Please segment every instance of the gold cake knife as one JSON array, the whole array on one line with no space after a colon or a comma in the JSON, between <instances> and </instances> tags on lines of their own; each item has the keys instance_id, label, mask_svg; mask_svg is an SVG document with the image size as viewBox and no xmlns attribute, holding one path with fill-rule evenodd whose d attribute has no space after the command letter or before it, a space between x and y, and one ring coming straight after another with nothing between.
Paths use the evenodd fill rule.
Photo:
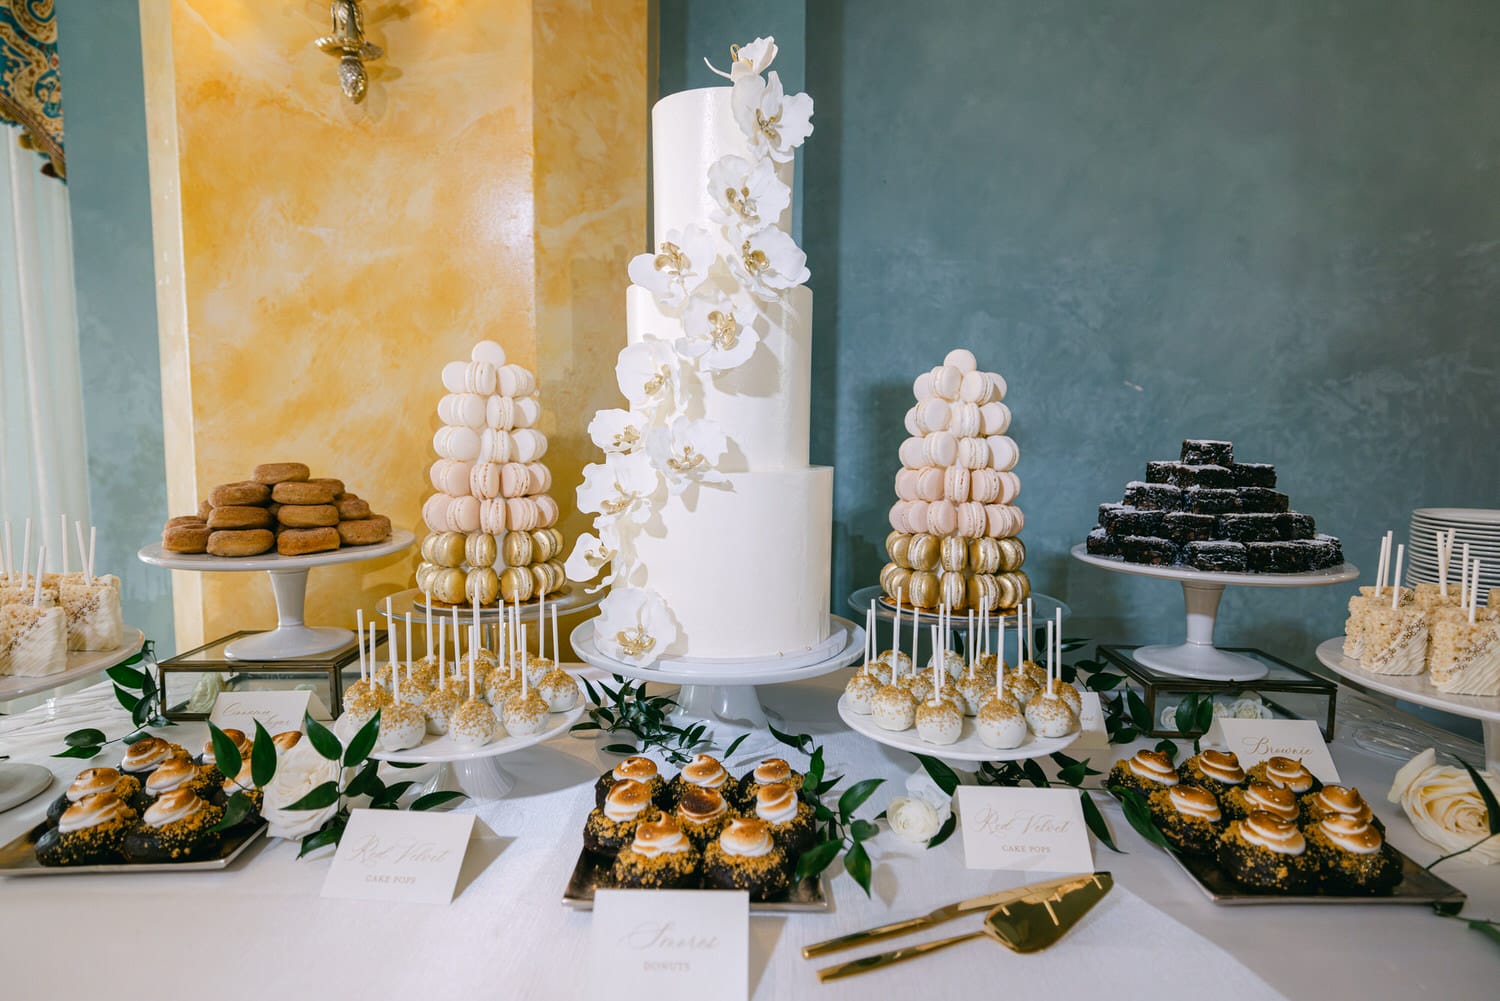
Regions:
<instances>
[{"instance_id":1,"label":"gold cake knife","mask_svg":"<svg viewBox=\"0 0 1500 1001\"><path fill-rule=\"evenodd\" d=\"M984 936L992 938L1016 952L1027 953L1040 951L1056 943L1113 887L1111 873L1101 872L1022 888L1009 892L1013 899L999 904L987 914L984 925L978 931L900 948L818 970L820 983L836 980L898 963Z\"/></svg>"},{"instance_id":2,"label":"gold cake knife","mask_svg":"<svg viewBox=\"0 0 1500 1001\"><path fill-rule=\"evenodd\" d=\"M810 958L905 934L949 921L967 914L991 910L1000 905L1023 899L1029 894L1046 892L1077 881L1078 877L1064 877L989 894L951 904L935 909L928 914L851 933L804 947L801 952L804 958Z\"/></svg>"}]
</instances>

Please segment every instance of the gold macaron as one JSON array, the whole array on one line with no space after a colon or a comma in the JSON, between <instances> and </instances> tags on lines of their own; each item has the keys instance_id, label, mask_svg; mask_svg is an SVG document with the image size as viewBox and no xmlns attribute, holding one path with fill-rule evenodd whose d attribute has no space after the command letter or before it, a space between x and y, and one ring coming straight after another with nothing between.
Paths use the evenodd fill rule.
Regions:
<instances>
[{"instance_id":1,"label":"gold macaron","mask_svg":"<svg viewBox=\"0 0 1500 1001\"><path fill-rule=\"evenodd\" d=\"M505 536L503 546L503 553L505 562L508 567L528 567L533 561L535 548L531 535L523 531L510 531Z\"/></svg>"},{"instance_id":2,"label":"gold macaron","mask_svg":"<svg viewBox=\"0 0 1500 1001\"><path fill-rule=\"evenodd\" d=\"M936 608L941 598L942 592L938 576L929 571L912 571L910 577L907 592L910 603L919 608Z\"/></svg>"},{"instance_id":3,"label":"gold macaron","mask_svg":"<svg viewBox=\"0 0 1500 1001\"><path fill-rule=\"evenodd\" d=\"M507 602L529 601L535 589L535 580L528 567L511 566L501 574L499 580L501 597Z\"/></svg>"},{"instance_id":4,"label":"gold macaron","mask_svg":"<svg viewBox=\"0 0 1500 1001\"><path fill-rule=\"evenodd\" d=\"M965 576L962 572L954 571L944 571L940 577L941 597L942 603L947 606L950 610L962 608L967 594L967 588Z\"/></svg>"},{"instance_id":5,"label":"gold macaron","mask_svg":"<svg viewBox=\"0 0 1500 1001\"><path fill-rule=\"evenodd\" d=\"M492 567L498 556L498 546L494 536L490 533L476 532L468 536L465 547L465 560L471 567L480 568L487 568Z\"/></svg>"},{"instance_id":6,"label":"gold macaron","mask_svg":"<svg viewBox=\"0 0 1500 1001\"><path fill-rule=\"evenodd\" d=\"M499 593L499 580L495 571L490 567L476 567L468 572L466 579L465 596L469 602L477 601L481 605L494 604Z\"/></svg>"},{"instance_id":7,"label":"gold macaron","mask_svg":"<svg viewBox=\"0 0 1500 1001\"><path fill-rule=\"evenodd\" d=\"M439 600L449 604L462 604L466 596L466 574L460 569L452 567L444 567L433 574L430 582L431 586L430 593Z\"/></svg>"},{"instance_id":8,"label":"gold macaron","mask_svg":"<svg viewBox=\"0 0 1500 1001\"><path fill-rule=\"evenodd\" d=\"M1017 537L1009 537L1004 539L994 540L997 544L1000 552L1000 570L1008 572L1019 570L1024 563L1026 554L1025 544Z\"/></svg>"},{"instance_id":9,"label":"gold macaron","mask_svg":"<svg viewBox=\"0 0 1500 1001\"><path fill-rule=\"evenodd\" d=\"M889 559L898 565L909 568L908 555L910 536L906 533L892 531L886 536L885 547Z\"/></svg>"},{"instance_id":10,"label":"gold macaron","mask_svg":"<svg viewBox=\"0 0 1500 1001\"><path fill-rule=\"evenodd\" d=\"M940 566L940 544L936 536L925 533L910 536L907 551L907 563L914 571L934 571Z\"/></svg>"},{"instance_id":11,"label":"gold macaron","mask_svg":"<svg viewBox=\"0 0 1500 1001\"><path fill-rule=\"evenodd\" d=\"M941 563L943 570L951 572L961 572L966 569L968 549L966 542L961 537L953 536L942 539L940 545L940 551Z\"/></svg>"},{"instance_id":12,"label":"gold macaron","mask_svg":"<svg viewBox=\"0 0 1500 1001\"><path fill-rule=\"evenodd\" d=\"M972 540L969 544L970 569L976 573L985 574L992 574L1000 570L1001 550L997 540L987 537Z\"/></svg>"},{"instance_id":13,"label":"gold macaron","mask_svg":"<svg viewBox=\"0 0 1500 1001\"><path fill-rule=\"evenodd\" d=\"M992 611L999 607L1000 587L995 578L991 574L979 573L969 578L967 590L968 606L977 611Z\"/></svg>"}]
</instances>

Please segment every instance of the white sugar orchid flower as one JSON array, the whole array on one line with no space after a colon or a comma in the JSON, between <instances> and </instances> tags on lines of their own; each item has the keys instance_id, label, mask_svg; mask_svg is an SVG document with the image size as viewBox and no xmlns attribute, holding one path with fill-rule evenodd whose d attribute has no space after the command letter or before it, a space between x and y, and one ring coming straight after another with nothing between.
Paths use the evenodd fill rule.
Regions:
<instances>
[{"instance_id":1,"label":"white sugar orchid flower","mask_svg":"<svg viewBox=\"0 0 1500 1001\"><path fill-rule=\"evenodd\" d=\"M720 71L705 57L704 62L712 72L727 79L737 80L743 77L762 73L769 67L776 57L778 50L772 36L755 38L751 43L731 46L731 68L729 72Z\"/></svg>"},{"instance_id":2,"label":"white sugar orchid flower","mask_svg":"<svg viewBox=\"0 0 1500 1001\"><path fill-rule=\"evenodd\" d=\"M759 337L752 324L753 307L735 303L721 292L706 293L701 292L689 299L683 313L685 336L678 341L678 351L684 356L696 360L702 369L713 372L723 371L735 368L747 361L755 350Z\"/></svg>"},{"instance_id":3,"label":"white sugar orchid flower","mask_svg":"<svg viewBox=\"0 0 1500 1001\"><path fill-rule=\"evenodd\" d=\"M677 495L696 484L725 482L726 478L716 468L727 447L727 440L716 421L678 417L666 428L655 428L647 435L646 450L653 464L666 480L670 493Z\"/></svg>"},{"instance_id":4,"label":"white sugar orchid flower","mask_svg":"<svg viewBox=\"0 0 1500 1001\"><path fill-rule=\"evenodd\" d=\"M681 230L669 230L660 245L659 252L638 255L629 262L628 272L632 282L645 288L667 309L676 309L707 277L716 257L712 236L705 227L694 225Z\"/></svg>"},{"instance_id":5,"label":"white sugar orchid flower","mask_svg":"<svg viewBox=\"0 0 1500 1001\"><path fill-rule=\"evenodd\" d=\"M608 571L596 585L586 589L586 593L594 593L612 583L619 572L616 562L620 552L617 534L608 523L600 525L600 536L596 537L589 533L581 534L576 541L574 549L564 564L564 571L569 580L581 583L596 580L608 566Z\"/></svg>"},{"instance_id":6,"label":"white sugar orchid flower","mask_svg":"<svg viewBox=\"0 0 1500 1001\"><path fill-rule=\"evenodd\" d=\"M731 97L732 109L737 122L756 150L779 162L791 162L796 151L812 132L813 99L805 93L786 95L777 73L773 71L764 79L756 75L743 76L735 80Z\"/></svg>"},{"instance_id":7,"label":"white sugar orchid flower","mask_svg":"<svg viewBox=\"0 0 1500 1001\"><path fill-rule=\"evenodd\" d=\"M633 408L654 407L664 403L675 410L677 384L679 377L679 359L671 344L658 338L648 336L641 341L623 348L617 358L616 373L618 386Z\"/></svg>"},{"instance_id":8,"label":"white sugar orchid flower","mask_svg":"<svg viewBox=\"0 0 1500 1001\"><path fill-rule=\"evenodd\" d=\"M587 429L590 438L597 447L606 452L631 452L637 450L644 440L649 421L647 417L629 410L617 409L604 409L596 412Z\"/></svg>"},{"instance_id":9,"label":"white sugar orchid flower","mask_svg":"<svg viewBox=\"0 0 1500 1001\"><path fill-rule=\"evenodd\" d=\"M616 588L600 603L598 616L594 621L595 643L609 656L640 666L651 664L661 657L677 640L679 631L676 623L662 598L653 591L639 588Z\"/></svg>"},{"instance_id":10,"label":"white sugar orchid flower","mask_svg":"<svg viewBox=\"0 0 1500 1001\"><path fill-rule=\"evenodd\" d=\"M806 266L806 255L789 235L777 228L771 227L746 238L742 243L738 257L732 264L733 274L746 290L761 299L769 301L777 299L788 289L806 282L810 277L810 272Z\"/></svg>"},{"instance_id":11,"label":"white sugar orchid flower","mask_svg":"<svg viewBox=\"0 0 1500 1001\"><path fill-rule=\"evenodd\" d=\"M599 515L594 524L602 529L619 518L635 524L643 524L651 517L652 497L660 483L660 477L645 450L632 453L609 453L602 464L591 464L585 467L583 483L577 488L578 510Z\"/></svg>"},{"instance_id":12,"label":"white sugar orchid flower","mask_svg":"<svg viewBox=\"0 0 1500 1001\"><path fill-rule=\"evenodd\" d=\"M715 222L731 227L732 232L751 233L776 224L791 202L791 189L777 176L774 162L765 158L750 159L730 154L711 164L708 177L708 190L716 205L711 217Z\"/></svg>"}]
</instances>

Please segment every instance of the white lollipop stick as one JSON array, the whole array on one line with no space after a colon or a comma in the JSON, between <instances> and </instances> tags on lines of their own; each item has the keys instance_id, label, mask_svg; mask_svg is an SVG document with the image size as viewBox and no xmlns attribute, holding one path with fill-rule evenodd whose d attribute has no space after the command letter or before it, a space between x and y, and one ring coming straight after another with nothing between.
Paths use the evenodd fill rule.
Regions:
<instances>
[{"instance_id":1,"label":"white lollipop stick","mask_svg":"<svg viewBox=\"0 0 1500 1001\"><path fill-rule=\"evenodd\" d=\"M441 627L441 620L438 631L438 653L439 675L439 690L443 687L446 681L446 630Z\"/></svg>"},{"instance_id":2,"label":"white lollipop stick","mask_svg":"<svg viewBox=\"0 0 1500 1001\"><path fill-rule=\"evenodd\" d=\"M1053 645L1054 625L1050 619L1047 623L1047 661L1048 697L1055 697L1054 665L1053 654Z\"/></svg>"},{"instance_id":3,"label":"white lollipop stick","mask_svg":"<svg viewBox=\"0 0 1500 1001\"><path fill-rule=\"evenodd\" d=\"M945 669L941 659L938 655L940 626L933 626L931 630L931 642L934 652L933 663L931 668L932 672L933 690L931 700L934 704L938 700L939 688L939 673L945 673ZM941 609L938 617L941 623Z\"/></svg>"},{"instance_id":4,"label":"white lollipop stick","mask_svg":"<svg viewBox=\"0 0 1500 1001\"><path fill-rule=\"evenodd\" d=\"M364 629L363 609L357 609L357 639L360 675L361 680L365 680L367 668L365 656Z\"/></svg>"},{"instance_id":5,"label":"white lollipop stick","mask_svg":"<svg viewBox=\"0 0 1500 1001\"><path fill-rule=\"evenodd\" d=\"M967 614L968 622L969 669L968 674L971 681L974 677L976 668L977 654L974 610L970 609Z\"/></svg>"},{"instance_id":6,"label":"white lollipop stick","mask_svg":"<svg viewBox=\"0 0 1500 1001\"><path fill-rule=\"evenodd\" d=\"M1481 561L1477 558L1473 564L1473 582L1470 589L1470 603L1468 609L1468 622L1472 627L1476 621L1477 599L1477 592L1480 574Z\"/></svg>"},{"instance_id":7,"label":"white lollipop stick","mask_svg":"<svg viewBox=\"0 0 1500 1001\"><path fill-rule=\"evenodd\" d=\"M1062 662L1062 617L1061 608L1055 609L1055 632L1057 676L1060 681Z\"/></svg>"},{"instance_id":8,"label":"white lollipop stick","mask_svg":"<svg viewBox=\"0 0 1500 1001\"><path fill-rule=\"evenodd\" d=\"M896 599L896 613L893 628L892 649L893 653L892 664L893 669L898 661L901 649L900 636L901 630L902 608L904 589L898 588Z\"/></svg>"},{"instance_id":9,"label":"white lollipop stick","mask_svg":"<svg viewBox=\"0 0 1500 1001\"><path fill-rule=\"evenodd\" d=\"M1393 579L1396 583L1392 590L1391 609L1395 610L1398 606L1400 594L1400 587L1399 583L1404 557L1404 544L1398 544L1394 570L1395 570Z\"/></svg>"},{"instance_id":10,"label":"white lollipop stick","mask_svg":"<svg viewBox=\"0 0 1500 1001\"><path fill-rule=\"evenodd\" d=\"M372 687L378 687L378 664L376 660L377 635L376 624L372 619L368 625L368 649L370 680Z\"/></svg>"},{"instance_id":11,"label":"white lollipop stick","mask_svg":"<svg viewBox=\"0 0 1500 1001\"><path fill-rule=\"evenodd\" d=\"M551 611L552 639L553 659L560 667L560 655L559 657L560 646L558 640L558 612L555 602Z\"/></svg>"},{"instance_id":12,"label":"white lollipop stick","mask_svg":"<svg viewBox=\"0 0 1500 1001\"><path fill-rule=\"evenodd\" d=\"M396 620L388 615L387 622L387 634L389 669L393 678L397 673L398 667L396 627Z\"/></svg>"},{"instance_id":13,"label":"white lollipop stick","mask_svg":"<svg viewBox=\"0 0 1500 1001\"><path fill-rule=\"evenodd\" d=\"M529 667L527 645L527 627L523 624L521 628L521 655L522 661L521 668L522 696L523 702L529 693L528 680Z\"/></svg>"},{"instance_id":14,"label":"white lollipop stick","mask_svg":"<svg viewBox=\"0 0 1500 1001\"><path fill-rule=\"evenodd\" d=\"M86 579L88 583L92 584L94 580L95 553L96 549L97 531L96 526L90 525L90 540L86 570Z\"/></svg>"},{"instance_id":15,"label":"white lollipop stick","mask_svg":"<svg viewBox=\"0 0 1500 1001\"><path fill-rule=\"evenodd\" d=\"M455 606L452 611L452 633L454 637L454 655L455 671L462 677L462 654L460 626L458 610Z\"/></svg>"},{"instance_id":16,"label":"white lollipop stick","mask_svg":"<svg viewBox=\"0 0 1500 1001\"><path fill-rule=\"evenodd\" d=\"M1460 603L1461 608L1466 606L1468 601L1467 584L1468 586L1468 570L1470 562L1470 544L1465 541L1462 551Z\"/></svg>"},{"instance_id":17,"label":"white lollipop stick","mask_svg":"<svg viewBox=\"0 0 1500 1001\"><path fill-rule=\"evenodd\" d=\"M912 635L910 660L912 669L915 673L918 663L918 643L920 631L920 609L914 604L912 608ZM893 680L900 674L896 664L893 664Z\"/></svg>"},{"instance_id":18,"label":"white lollipop stick","mask_svg":"<svg viewBox=\"0 0 1500 1001\"><path fill-rule=\"evenodd\" d=\"M408 669L413 658L412 651L412 615L409 610L405 615L405 639L406 661Z\"/></svg>"},{"instance_id":19,"label":"white lollipop stick","mask_svg":"<svg viewBox=\"0 0 1500 1001\"><path fill-rule=\"evenodd\" d=\"M83 533L83 527L81 522L74 521L75 535L80 555L80 560L85 562L84 571L87 572L86 557L86 548ZM87 583L92 583L91 578Z\"/></svg>"},{"instance_id":20,"label":"white lollipop stick","mask_svg":"<svg viewBox=\"0 0 1500 1001\"><path fill-rule=\"evenodd\" d=\"M10 520L6 519L3 524L3 542L0 542L0 559L3 559L4 574L8 584L11 580L13 572L12 549L12 533Z\"/></svg>"},{"instance_id":21,"label":"white lollipop stick","mask_svg":"<svg viewBox=\"0 0 1500 1001\"><path fill-rule=\"evenodd\" d=\"M1445 550L1445 531L1436 531L1435 535L1438 557L1438 565L1440 580L1440 591L1446 598L1446 579L1449 569L1447 554Z\"/></svg>"},{"instance_id":22,"label":"white lollipop stick","mask_svg":"<svg viewBox=\"0 0 1500 1001\"><path fill-rule=\"evenodd\" d=\"M32 604L34 608L40 607L40 596L42 588L43 570L46 552L46 548L45 544L40 544L38 551L38 568L35 576L34 589Z\"/></svg>"},{"instance_id":23,"label":"white lollipop stick","mask_svg":"<svg viewBox=\"0 0 1500 1001\"><path fill-rule=\"evenodd\" d=\"M1035 639L1034 608L1033 600L1028 598L1026 604L1027 647L1028 653L1027 660L1035 661L1035 651L1034 647Z\"/></svg>"},{"instance_id":24,"label":"white lollipop stick","mask_svg":"<svg viewBox=\"0 0 1500 1001\"><path fill-rule=\"evenodd\" d=\"M538 642L539 646L538 653L539 659L546 657L546 598L544 592L539 598Z\"/></svg>"},{"instance_id":25,"label":"white lollipop stick","mask_svg":"<svg viewBox=\"0 0 1500 1001\"><path fill-rule=\"evenodd\" d=\"M432 610L431 597L429 592L424 591L423 594L425 610L425 621L426 655L429 659L433 653L432 618Z\"/></svg>"},{"instance_id":26,"label":"white lollipop stick","mask_svg":"<svg viewBox=\"0 0 1500 1001\"><path fill-rule=\"evenodd\" d=\"M472 599L473 639L477 645L480 635L479 603L476 588L476 593Z\"/></svg>"},{"instance_id":27,"label":"white lollipop stick","mask_svg":"<svg viewBox=\"0 0 1500 1001\"><path fill-rule=\"evenodd\" d=\"M1385 581L1389 556L1391 533L1387 532L1382 538L1379 558L1377 566L1377 572L1375 592L1377 596L1382 592Z\"/></svg>"},{"instance_id":28,"label":"white lollipop stick","mask_svg":"<svg viewBox=\"0 0 1500 1001\"><path fill-rule=\"evenodd\" d=\"M1005 685L1004 678L1005 674L1003 658L1005 624L1006 618L1003 614L998 617L999 645L1002 655L997 661L996 670L997 679L996 686L997 697L1003 698Z\"/></svg>"},{"instance_id":29,"label":"white lollipop stick","mask_svg":"<svg viewBox=\"0 0 1500 1001\"><path fill-rule=\"evenodd\" d=\"M59 538L61 558L60 561L60 573L64 575L68 574L68 548L66 528L67 520L66 515L63 514L59 516L60 529Z\"/></svg>"},{"instance_id":30,"label":"white lollipop stick","mask_svg":"<svg viewBox=\"0 0 1500 1001\"><path fill-rule=\"evenodd\" d=\"M25 524L23 547L23 557L21 575L21 584L23 587L29 578L30 566L31 519L27 518Z\"/></svg>"}]
</instances>

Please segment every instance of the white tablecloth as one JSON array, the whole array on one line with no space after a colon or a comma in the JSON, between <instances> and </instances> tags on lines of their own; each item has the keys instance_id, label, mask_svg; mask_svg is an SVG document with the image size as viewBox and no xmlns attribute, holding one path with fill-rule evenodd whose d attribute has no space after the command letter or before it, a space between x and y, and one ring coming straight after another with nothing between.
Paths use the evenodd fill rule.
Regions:
<instances>
[{"instance_id":1,"label":"white tablecloth","mask_svg":"<svg viewBox=\"0 0 1500 1001\"><path fill-rule=\"evenodd\" d=\"M569 998L584 996L589 915L564 909L559 899L577 856L592 783L605 766L591 739L563 738L503 760L518 782L506 800L466 804L482 821L452 904L446 907L325 900L319 896L327 859L297 861L295 843L262 842L224 872L0 879L0 997L17 998L112 996L127 984L166 1001L180 997ZM842 872L831 882L836 910L826 914L762 917L752 920L751 993L756 998L983 997L1001 987L1026 997L1295 998L1493 998L1500 948L1457 922L1437 918L1421 906L1222 907L1211 904L1163 853L1139 839L1103 795L1097 797L1126 855L1096 846L1096 866L1114 872L1118 888L1058 946L1037 956L1019 957L985 940L833 985L818 985L814 966L861 954L857 952L809 963L797 951L808 943L1028 880L1017 874L966 871L959 837L930 852L906 846L885 832L872 844L876 876L871 900ZM825 746L831 774L888 777L864 812L873 815L896 793L916 762L846 731L834 712L839 676L761 691L792 729L813 733ZM97 688L0 721L0 753L49 766L65 782L81 763L49 757L67 731L90 724L121 733L121 715ZM1369 754L1342 740L1332 750L1345 781L1360 786L1388 825L1393 843L1424 863L1436 855L1383 796L1398 761ZM1500 870L1454 860L1438 871L1470 894L1470 913L1500 917ZM37 822L62 785L0 818L0 840L8 840ZM734 771L776 746L767 742L741 747ZM201 727L180 727L166 735L189 745L202 741ZM977 922L969 919L892 944L955 933Z\"/></svg>"}]
</instances>

